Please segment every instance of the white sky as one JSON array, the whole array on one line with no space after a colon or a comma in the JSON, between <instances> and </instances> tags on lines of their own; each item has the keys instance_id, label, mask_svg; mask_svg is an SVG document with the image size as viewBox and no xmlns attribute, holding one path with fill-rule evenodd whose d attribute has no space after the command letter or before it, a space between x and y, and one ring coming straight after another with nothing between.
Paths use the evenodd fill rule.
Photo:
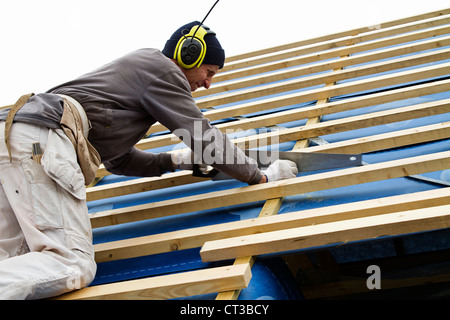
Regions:
<instances>
[{"instance_id":1,"label":"white sky","mask_svg":"<svg viewBox=\"0 0 450 320\"><path fill-rule=\"evenodd\" d=\"M163 48L165 42L178 27L194 20L201 21L215 0L63 0L2 0L0 7L0 106L12 104L23 94L31 92L41 93L58 84L73 79L133 50L145 47ZM374 0L309 0L220 0L205 22L217 35L228 56L355 28L367 26L449 7L449 0Z\"/></svg>"}]
</instances>

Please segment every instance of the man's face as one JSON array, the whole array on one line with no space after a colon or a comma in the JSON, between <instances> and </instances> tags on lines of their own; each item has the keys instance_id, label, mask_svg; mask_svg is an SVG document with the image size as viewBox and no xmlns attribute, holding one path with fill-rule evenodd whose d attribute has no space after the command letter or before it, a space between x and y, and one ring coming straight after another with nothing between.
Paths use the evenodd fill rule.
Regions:
<instances>
[{"instance_id":1,"label":"man's face","mask_svg":"<svg viewBox=\"0 0 450 320\"><path fill-rule=\"evenodd\" d=\"M195 67L191 69L182 69L190 85L192 93L198 88L203 87L207 89L211 86L213 76L218 72L220 66L214 65L202 64L199 68Z\"/></svg>"}]
</instances>

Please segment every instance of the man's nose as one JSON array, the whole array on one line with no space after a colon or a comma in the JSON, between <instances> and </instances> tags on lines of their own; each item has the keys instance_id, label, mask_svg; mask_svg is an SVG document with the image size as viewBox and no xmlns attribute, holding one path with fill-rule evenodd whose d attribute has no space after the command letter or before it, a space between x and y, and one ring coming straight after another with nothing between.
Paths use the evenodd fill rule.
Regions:
<instances>
[{"instance_id":1,"label":"man's nose","mask_svg":"<svg viewBox=\"0 0 450 320\"><path fill-rule=\"evenodd\" d=\"M209 89L210 86L212 81L209 79L205 79L203 83L203 87L206 89Z\"/></svg>"}]
</instances>

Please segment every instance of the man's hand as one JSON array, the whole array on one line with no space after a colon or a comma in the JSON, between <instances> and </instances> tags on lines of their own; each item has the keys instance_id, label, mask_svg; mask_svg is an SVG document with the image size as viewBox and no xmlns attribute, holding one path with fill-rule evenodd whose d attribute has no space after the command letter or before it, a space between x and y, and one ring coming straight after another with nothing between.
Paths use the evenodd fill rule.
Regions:
<instances>
[{"instance_id":1,"label":"man's hand","mask_svg":"<svg viewBox=\"0 0 450 320\"><path fill-rule=\"evenodd\" d=\"M175 152L171 154L171 157L174 169L187 170L192 170L194 161L192 151L189 149L186 149L182 150L178 151L180 152ZM207 165L205 164L199 164L199 167L200 171L205 172L207 169Z\"/></svg>"},{"instance_id":2,"label":"man's hand","mask_svg":"<svg viewBox=\"0 0 450 320\"><path fill-rule=\"evenodd\" d=\"M277 160L266 169L261 172L267 177L267 182L271 182L280 180L285 179L294 178L298 174L298 170L296 165L293 161L287 160Z\"/></svg>"},{"instance_id":3,"label":"man's hand","mask_svg":"<svg viewBox=\"0 0 450 320\"><path fill-rule=\"evenodd\" d=\"M193 155L191 150L189 149L184 149L179 151L178 151L171 154L171 157L174 169L187 170L192 170L193 168Z\"/></svg>"}]
</instances>

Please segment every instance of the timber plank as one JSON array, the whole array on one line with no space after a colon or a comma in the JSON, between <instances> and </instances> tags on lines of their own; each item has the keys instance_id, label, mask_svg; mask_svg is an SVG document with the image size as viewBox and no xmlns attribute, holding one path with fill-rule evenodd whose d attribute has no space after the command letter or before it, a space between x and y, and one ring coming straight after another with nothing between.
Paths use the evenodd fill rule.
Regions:
<instances>
[{"instance_id":1,"label":"timber plank","mask_svg":"<svg viewBox=\"0 0 450 320\"><path fill-rule=\"evenodd\" d=\"M335 188L375 181L390 179L428 172L450 169L450 151L437 153L390 161L358 167L339 170L279 181L209 193L157 202L90 214L91 223L93 228L178 214L238 204L247 203L302 193Z\"/></svg>"},{"instance_id":2,"label":"timber plank","mask_svg":"<svg viewBox=\"0 0 450 320\"><path fill-rule=\"evenodd\" d=\"M158 177L149 177L136 179L122 182L87 188L86 191L87 201L92 201L106 198L113 197L159 189L205 181L206 179L192 176L192 171L176 171L178 172L168 173Z\"/></svg>"},{"instance_id":3,"label":"timber plank","mask_svg":"<svg viewBox=\"0 0 450 320\"><path fill-rule=\"evenodd\" d=\"M325 42L305 46L285 51L278 52L245 60L227 64L221 71L224 72L266 63L279 60L290 58L294 56L332 49L338 47L354 45L362 42L371 41L385 37L388 37L400 34L438 26L448 24L450 21L450 16L444 16L442 17L437 17L418 22L411 23L390 28L376 30L363 34L339 39L335 39Z\"/></svg>"},{"instance_id":4,"label":"timber plank","mask_svg":"<svg viewBox=\"0 0 450 320\"><path fill-rule=\"evenodd\" d=\"M380 236L395 235L446 228L450 227L450 205L432 207L355 219L328 223L315 226L310 226L263 233L261 234L238 237L214 241L205 243L200 253L203 261L213 261L243 257L250 255L257 255L302 249L338 243L375 238Z\"/></svg>"},{"instance_id":5,"label":"timber plank","mask_svg":"<svg viewBox=\"0 0 450 320\"><path fill-rule=\"evenodd\" d=\"M287 213L255 219L251 219L183 230L117 241L94 245L96 262L104 262L173 251L172 244L177 243L176 250L181 250L200 247L206 242L216 240L240 236L287 229L299 227L352 219L435 206L450 204L450 187L434 190L401 195L337 205L327 207L326 210L319 208Z\"/></svg>"},{"instance_id":6,"label":"timber plank","mask_svg":"<svg viewBox=\"0 0 450 320\"><path fill-rule=\"evenodd\" d=\"M443 64L430 67L425 67L412 70L399 72L388 75L374 77L372 78L353 82L335 85L335 86L309 90L303 92L287 94L280 97L268 98L253 102L242 103L238 105L223 108L215 110L207 111L203 114L210 120L218 120L236 116L244 115L249 113L308 102L361 91L374 89L406 83L406 82L417 81L433 77L448 75L450 71L447 64ZM304 117L313 117L313 115Z\"/></svg>"},{"instance_id":7,"label":"timber plank","mask_svg":"<svg viewBox=\"0 0 450 320\"><path fill-rule=\"evenodd\" d=\"M324 91L324 89L314 89L303 92L290 94L279 97L262 99L261 101L242 103L236 106L227 107L203 112L205 117L212 121L235 116L239 116L248 113L295 104L317 100L320 98L314 95ZM429 77L448 74L448 70L444 70L431 73L425 68L425 69L420 68L411 72L409 78L405 80L403 72L388 75L389 80L385 78L376 77L369 79L364 82L366 89L373 89L384 86L393 85L405 82L420 80ZM347 94L359 91L364 89L359 86L359 82L351 83L357 86L344 86L343 88L346 92L335 93L332 91L325 98L341 94ZM161 124L157 123L148 132L157 132L167 130ZM343 87L340 84L338 88Z\"/></svg>"},{"instance_id":8,"label":"timber plank","mask_svg":"<svg viewBox=\"0 0 450 320\"><path fill-rule=\"evenodd\" d=\"M413 119L446 113L448 112L450 104L450 99L444 99L411 106L403 107L395 109L370 113L362 115L356 116L319 123L309 126L296 127L272 132L263 133L256 135L231 140L242 149L246 149L281 143L296 140L316 137L318 136L364 128Z\"/></svg>"},{"instance_id":9,"label":"timber plank","mask_svg":"<svg viewBox=\"0 0 450 320\"><path fill-rule=\"evenodd\" d=\"M269 141L269 137L281 136L285 136L289 134L293 135L293 137L284 137L285 141L298 140L311 137L306 134L312 130L318 130L318 126L292 128L281 131L277 133L270 133L260 134L256 137L252 136L232 140L241 147L240 143L247 148L250 141L261 141L265 140ZM138 149L148 149L175 144L180 142L176 136L172 134L168 134L160 137L141 140L136 146ZM380 121L381 123L389 123L384 121L391 121L396 122L394 118L390 117L390 120L386 116L386 120L377 117L378 120L371 121L368 115L354 116L353 120L357 121L357 117L364 122L367 120L367 124L361 123L361 126L366 127L372 126L375 121ZM405 117L411 112L417 112L422 107L415 106L411 106L410 109L416 109L416 111L410 110L406 110L407 107L397 109L397 111L390 111L392 116L396 112L402 113ZM332 132L338 128L334 129L328 125L332 121L330 121L325 124L320 124L326 132L327 128ZM340 120L334 120L342 125L350 120L344 118ZM231 129L232 127L228 126L228 128L223 125L222 130ZM448 99L446 100L439 100L443 102L436 102L436 104L441 103L445 104ZM317 136L327 133L314 133ZM315 113L321 113L320 108ZM412 117L421 117L419 114ZM306 110L305 113L315 109ZM389 111L384 114L388 116ZM450 71L450 62L449 64L449 73ZM382 112L377 114L381 116ZM304 135L305 136L298 136L298 135ZM338 85L332 87L338 87ZM425 104L421 105L425 107ZM362 120L366 117L366 120ZM298 137L294 136L297 134Z\"/></svg>"},{"instance_id":10,"label":"timber plank","mask_svg":"<svg viewBox=\"0 0 450 320\"><path fill-rule=\"evenodd\" d=\"M279 197L281 198L268 199L265 203L258 217L272 216L277 215L283 201L284 201L284 197ZM227 299L231 297L237 300L241 290L233 290L235 291L230 291L217 294L216 300L222 300ZM310 142L306 139L304 139L296 142L292 150L297 150L308 147ZM321 122L321 117L315 117L307 120L306 126L316 123ZM249 256L234 260L236 265L236 263L241 263L241 261L253 261L256 259L252 256ZM328 99L324 99L317 101L316 106L319 106L328 102ZM334 82L326 84L326 86L330 86L335 84ZM337 69L333 71L340 70Z\"/></svg>"},{"instance_id":11,"label":"timber plank","mask_svg":"<svg viewBox=\"0 0 450 320\"><path fill-rule=\"evenodd\" d=\"M397 147L450 138L450 122L444 122L430 125L397 131L390 132L376 135L342 141L319 146L310 147L302 152L344 153L342 154L360 153L364 153L394 148Z\"/></svg>"},{"instance_id":12,"label":"timber plank","mask_svg":"<svg viewBox=\"0 0 450 320\"><path fill-rule=\"evenodd\" d=\"M351 56L342 57L331 61L327 61L311 65L304 65L299 67L276 71L268 74L263 74L234 81L229 81L223 84L218 84L207 89L197 90L191 95L197 98L202 96L211 95L228 91L284 80L291 78L308 75L335 69L340 69L345 67L349 67L360 64L372 62L372 66L375 65L375 61L402 55L415 53L426 50L447 46L450 44L450 37L446 37L429 39L425 41L414 44L409 44L398 47L390 48L373 52ZM450 33L450 26L446 26L446 33Z\"/></svg>"},{"instance_id":13,"label":"timber plank","mask_svg":"<svg viewBox=\"0 0 450 320\"><path fill-rule=\"evenodd\" d=\"M101 300L115 300L119 299L134 300L156 300L176 298L216 292L229 290L240 289L247 287L251 277L250 265L239 264L241 265L220 267L154 277L120 282L89 287L57 297L56 300L86 300L90 299Z\"/></svg>"},{"instance_id":14,"label":"timber plank","mask_svg":"<svg viewBox=\"0 0 450 320\"><path fill-rule=\"evenodd\" d=\"M420 84L415 86L391 90L384 92L375 93L364 96L346 99L342 101L329 102L322 106L315 106L305 107L278 112L266 115L240 119L240 120L218 124L215 126L224 132L229 129L244 129L257 128L261 126L268 126L285 122L334 113L344 111L352 110L372 105L390 102L399 100L442 92L450 90L450 80L441 80L432 83ZM211 120L216 120L220 118L220 113L228 112L225 107L225 110L205 111L203 115ZM161 125L157 123L155 132L161 130ZM285 106L282 99L279 106ZM245 110L239 110L241 111L245 113Z\"/></svg>"},{"instance_id":15,"label":"timber plank","mask_svg":"<svg viewBox=\"0 0 450 320\"><path fill-rule=\"evenodd\" d=\"M320 61L339 57L361 52L378 49L407 42L420 40L446 34L448 33L448 26L440 26L419 31L381 39L369 42L365 42L346 47L341 47L317 53L313 53L294 57L261 65L257 65L252 67L231 71L224 73L220 73L214 77L214 83L217 85L221 82L254 75L261 73L268 72L309 63L319 62ZM199 96L203 96L203 88L200 92Z\"/></svg>"},{"instance_id":16,"label":"timber plank","mask_svg":"<svg viewBox=\"0 0 450 320\"><path fill-rule=\"evenodd\" d=\"M369 32L375 29L383 29L399 25L436 17L443 16L450 13L450 9L444 9L435 11L413 16L390 21L381 23L375 26L367 26L331 34L324 35L291 43L244 53L231 56L226 58L226 63L249 58L270 53L277 51L281 51L307 45L343 37L355 35L362 33Z\"/></svg>"},{"instance_id":17,"label":"timber plank","mask_svg":"<svg viewBox=\"0 0 450 320\"><path fill-rule=\"evenodd\" d=\"M450 91L450 80L442 80L428 84L416 85L416 86L392 90L385 92L376 93L361 97L357 97L325 104L324 106L319 108L315 106L281 112L275 115L263 116L241 120L234 122L217 125L217 127L223 131L230 129L244 129L257 128L258 126L271 125L283 121L313 117L344 111L353 110L359 108L400 100L447 91ZM97 177L101 177L109 174L102 165L97 173ZM147 149L144 143L149 140L144 140L136 146L141 149ZM282 105L282 101L279 103Z\"/></svg>"},{"instance_id":18,"label":"timber plank","mask_svg":"<svg viewBox=\"0 0 450 320\"><path fill-rule=\"evenodd\" d=\"M248 89L235 91L219 95L196 100L197 106L202 109L255 98L259 98L265 96L328 83L380 73L389 71L447 59L450 54L450 49L444 49L433 51L395 59L370 64L354 68L349 68L338 71L304 77L284 81L271 84L267 84ZM294 71L290 71L294 77L297 76Z\"/></svg>"}]
</instances>

